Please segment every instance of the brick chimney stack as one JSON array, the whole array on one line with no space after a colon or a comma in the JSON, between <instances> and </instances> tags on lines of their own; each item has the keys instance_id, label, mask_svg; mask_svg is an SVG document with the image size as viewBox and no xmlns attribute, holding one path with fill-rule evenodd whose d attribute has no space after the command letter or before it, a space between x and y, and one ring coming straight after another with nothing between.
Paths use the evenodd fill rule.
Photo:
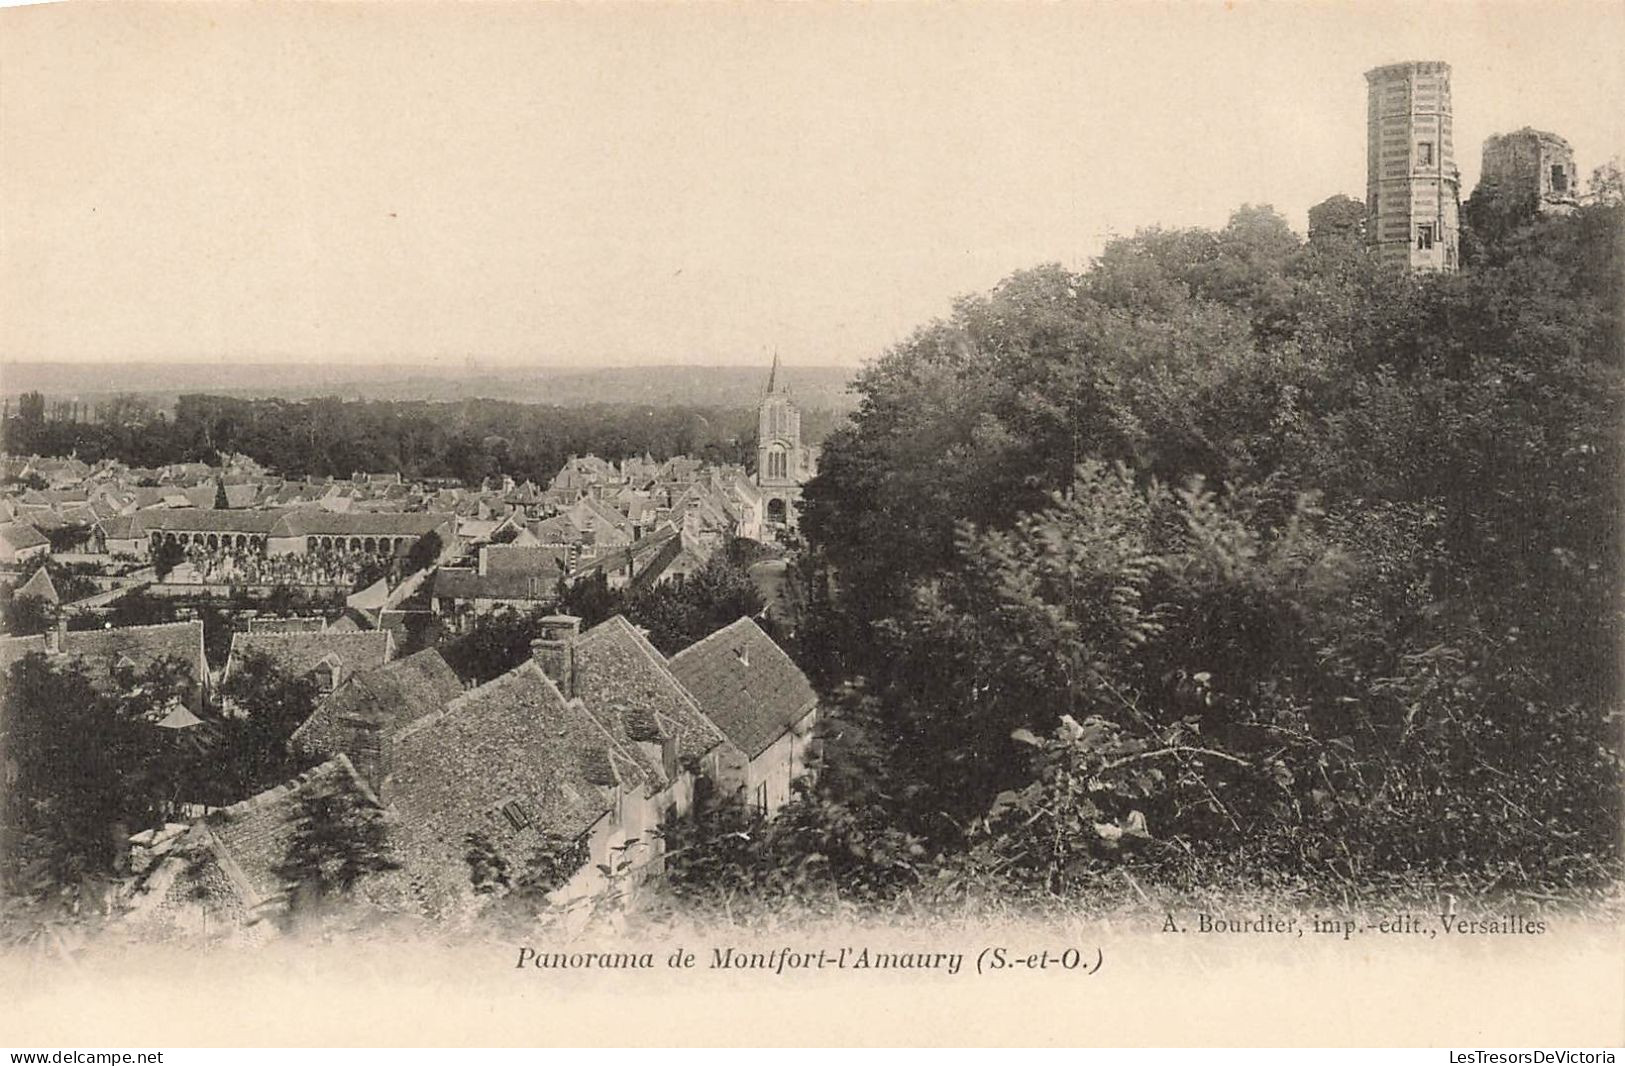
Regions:
<instances>
[{"instance_id":1,"label":"brick chimney stack","mask_svg":"<svg viewBox=\"0 0 1625 1066\"><path fill-rule=\"evenodd\" d=\"M532 654L545 674L554 681L565 699L576 698L575 642L580 633L581 618L568 615L552 615L542 619L539 625L540 636L531 642Z\"/></svg>"},{"instance_id":2,"label":"brick chimney stack","mask_svg":"<svg viewBox=\"0 0 1625 1066\"><path fill-rule=\"evenodd\" d=\"M343 749L358 773L371 789L380 803L387 804L390 800L392 765L392 739L378 716L366 712L343 716L339 722L345 741Z\"/></svg>"}]
</instances>

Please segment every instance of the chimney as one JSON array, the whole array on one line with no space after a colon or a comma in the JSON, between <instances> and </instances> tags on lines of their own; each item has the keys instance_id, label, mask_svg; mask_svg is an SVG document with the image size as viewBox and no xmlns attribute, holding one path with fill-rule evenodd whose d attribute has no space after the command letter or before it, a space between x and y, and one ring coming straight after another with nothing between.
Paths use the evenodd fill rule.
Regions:
<instances>
[{"instance_id":1,"label":"chimney","mask_svg":"<svg viewBox=\"0 0 1625 1066\"><path fill-rule=\"evenodd\" d=\"M392 765L392 741L383 722L375 715L359 713L342 717L339 722L344 741L344 751L360 776L372 790L379 802L387 805L390 800Z\"/></svg>"},{"instance_id":2,"label":"chimney","mask_svg":"<svg viewBox=\"0 0 1625 1066\"><path fill-rule=\"evenodd\" d=\"M568 615L552 615L542 619L539 624L539 636L531 642L532 654L545 674L552 679L567 700L576 697L575 640L579 636L582 619Z\"/></svg>"},{"instance_id":3,"label":"chimney","mask_svg":"<svg viewBox=\"0 0 1625 1066\"><path fill-rule=\"evenodd\" d=\"M47 637L47 652L52 653L62 653L65 649L65 637L67 630L67 615L59 610L53 628Z\"/></svg>"}]
</instances>

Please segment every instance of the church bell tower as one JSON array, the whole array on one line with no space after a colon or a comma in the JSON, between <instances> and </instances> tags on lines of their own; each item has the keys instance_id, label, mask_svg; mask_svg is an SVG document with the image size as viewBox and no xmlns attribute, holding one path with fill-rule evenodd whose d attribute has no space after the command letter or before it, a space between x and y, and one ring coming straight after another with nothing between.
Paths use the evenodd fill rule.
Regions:
<instances>
[{"instance_id":1,"label":"church bell tower","mask_svg":"<svg viewBox=\"0 0 1625 1066\"><path fill-rule=\"evenodd\" d=\"M767 524L773 528L788 530L796 527L802 485L811 475L810 455L802 444L800 411L790 399L781 377L778 357L775 353L766 391L759 407L756 483L765 497Z\"/></svg>"}]
</instances>

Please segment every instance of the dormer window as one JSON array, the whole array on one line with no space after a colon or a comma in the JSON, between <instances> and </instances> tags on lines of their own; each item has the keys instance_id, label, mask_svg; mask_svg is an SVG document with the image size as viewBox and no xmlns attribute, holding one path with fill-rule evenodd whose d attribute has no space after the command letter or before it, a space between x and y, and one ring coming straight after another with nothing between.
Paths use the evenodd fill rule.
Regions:
<instances>
[{"instance_id":1,"label":"dormer window","mask_svg":"<svg viewBox=\"0 0 1625 1066\"><path fill-rule=\"evenodd\" d=\"M675 779L679 769L679 754L676 736L668 732L662 735L661 742L662 768L668 779Z\"/></svg>"},{"instance_id":2,"label":"dormer window","mask_svg":"<svg viewBox=\"0 0 1625 1066\"><path fill-rule=\"evenodd\" d=\"M734 648L734 653L740 665L748 668L750 664L749 661L748 648L742 646Z\"/></svg>"},{"instance_id":3,"label":"dormer window","mask_svg":"<svg viewBox=\"0 0 1625 1066\"><path fill-rule=\"evenodd\" d=\"M529 814L518 801L510 801L499 807L499 813L515 831L525 829L532 824Z\"/></svg>"},{"instance_id":4,"label":"dormer window","mask_svg":"<svg viewBox=\"0 0 1625 1066\"><path fill-rule=\"evenodd\" d=\"M335 655L328 655L321 660L312 672L312 676L320 690L324 692L331 692L336 688L341 677L341 660Z\"/></svg>"}]
</instances>

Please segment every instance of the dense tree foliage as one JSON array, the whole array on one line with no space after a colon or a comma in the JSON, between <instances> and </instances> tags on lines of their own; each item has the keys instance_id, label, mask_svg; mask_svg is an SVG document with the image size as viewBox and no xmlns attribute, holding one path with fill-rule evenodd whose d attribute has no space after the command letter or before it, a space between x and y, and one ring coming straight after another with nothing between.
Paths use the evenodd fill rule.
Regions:
<instances>
[{"instance_id":1,"label":"dense tree foliage","mask_svg":"<svg viewBox=\"0 0 1625 1066\"><path fill-rule=\"evenodd\" d=\"M303 767L291 756L287 742L292 733L312 714L322 694L313 678L292 676L263 654L239 655L220 690L227 713L213 724L218 733L213 770L198 782L200 797L216 805L234 802L286 780Z\"/></svg>"},{"instance_id":2,"label":"dense tree foliage","mask_svg":"<svg viewBox=\"0 0 1625 1066\"><path fill-rule=\"evenodd\" d=\"M6 761L16 778L7 781L2 832L6 844L0 878L8 933L42 927L41 917L94 913L104 906L111 884L126 871L129 835L160 824L182 802L188 753L153 723L191 688L192 676L186 664L160 658L141 671L119 670L109 684L96 684L78 665L53 663L37 652L19 659L4 680Z\"/></svg>"},{"instance_id":3,"label":"dense tree foliage","mask_svg":"<svg viewBox=\"0 0 1625 1066\"><path fill-rule=\"evenodd\" d=\"M551 612L540 608L526 612L504 607L476 617L467 631L440 646L439 650L449 666L463 679L479 684L492 680L523 664L532 654L531 642L540 636L540 621Z\"/></svg>"},{"instance_id":4,"label":"dense tree foliage","mask_svg":"<svg viewBox=\"0 0 1625 1066\"><path fill-rule=\"evenodd\" d=\"M293 834L284 857L275 870L288 895L287 921L291 928L309 931L314 922L339 918L348 910L342 906L352 889L367 876L399 869L392 855L384 812L352 791L325 789L306 794L301 800Z\"/></svg>"},{"instance_id":5,"label":"dense tree foliage","mask_svg":"<svg viewBox=\"0 0 1625 1066\"><path fill-rule=\"evenodd\" d=\"M828 441L804 511L812 570L833 593L806 623L803 644L821 677L862 682L853 711L876 736L898 784L880 803L896 827L1066 892L1090 864L1175 846L1179 854L1253 855L1273 868L1365 881L1415 869L1491 872L1506 885L1587 880L1618 861L1619 424L1622 408L1622 208L1604 196L1565 217L1520 216L1476 237L1460 274L1410 277L1378 266L1358 238L1357 202L1321 204L1307 244L1268 208L1241 208L1223 230L1148 231L1113 243L1088 271L1026 270L919 331L859 376L860 410ZM1124 850L1124 835L1159 845Z\"/></svg>"},{"instance_id":6,"label":"dense tree foliage","mask_svg":"<svg viewBox=\"0 0 1625 1066\"><path fill-rule=\"evenodd\" d=\"M743 542L731 541L724 549L716 551L706 563L683 581L644 585L625 590L611 590L601 575L574 582L562 590L561 610L580 617L588 628L618 613L645 631L651 643L668 656L743 617L756 617L763 623L764 598L749 574L747 562L753 555Z\"/></svg>"},{"instance_id":7,"label":"dense tree foliage","mask_svg":"<svg viewBox=\"0 0 1625 1066\"><path fill-rule=\"evenodd\" d=\"M699 569L680 584L650 585L637 589L623 599L620 608L630 621L646 630L649 640L664 654L671 655L743 617L760 615L764 606L762 596L744 568L731 561L724 552L717 552Z\"/></svg>"}]
</instances>

